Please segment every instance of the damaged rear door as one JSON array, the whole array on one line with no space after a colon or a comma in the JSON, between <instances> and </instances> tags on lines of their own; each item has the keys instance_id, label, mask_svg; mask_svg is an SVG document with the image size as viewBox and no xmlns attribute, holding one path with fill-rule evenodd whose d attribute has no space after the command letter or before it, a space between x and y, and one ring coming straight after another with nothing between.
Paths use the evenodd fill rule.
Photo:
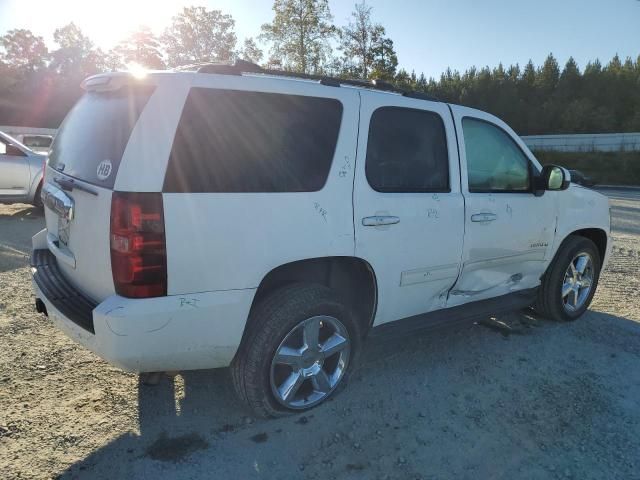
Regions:
<instances>
[{"instance_id":1,"label":"damaged rear door","mask_svg":"<svg viewBox=\"0 0 640 480\"><path fill-rule=\"evenodd\" d=\"M491 115L463 107L451 106L459 136L458 140L461 156L461 186L465 201L465 234L461 275L450 293L447 305L454 306L473 301L495 297L519 290L536 287L547 265L556 227L556 196L550 191L541 196L534 196L533 182L540 166L519 138L508 126Z\"/></svg>"}]
</instances>

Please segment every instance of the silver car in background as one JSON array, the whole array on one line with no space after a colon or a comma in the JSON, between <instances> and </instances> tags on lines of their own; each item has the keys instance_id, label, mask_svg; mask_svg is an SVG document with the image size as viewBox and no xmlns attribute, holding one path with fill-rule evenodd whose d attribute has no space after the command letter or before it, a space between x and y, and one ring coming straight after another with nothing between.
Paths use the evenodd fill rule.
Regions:
<instances>
[{"instance_id":1,"label":"silver car in background","mask_svg":"<svg viewBox=\"0 0 640 480\"><path fill-rule=\"evenodd\" d=\"M44 166L47 159L46 155L35 152L14 138L0 131L0 203L29 203L37 206L41 206L40 191L42 183Z\"/></svg>"}]
</instances>

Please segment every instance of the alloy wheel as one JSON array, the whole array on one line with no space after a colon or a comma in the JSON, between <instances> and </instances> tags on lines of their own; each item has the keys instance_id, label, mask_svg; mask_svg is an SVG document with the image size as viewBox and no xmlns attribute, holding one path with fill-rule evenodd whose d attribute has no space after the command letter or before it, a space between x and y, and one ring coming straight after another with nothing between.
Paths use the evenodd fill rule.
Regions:
<instances>
[{"instance_id":1,"label":"alloy wheel","mask_svg":"<svg viewBox=\"0 0 640 480\"><path fill-rule=\"evenodd\" d=\"M590 294L592 287L594 273L593 260L590 254L586 252L582 252L577 254L570 263L564 276L562 288L562 298L564 307L567 312L574 312L578 310L583 306Z\"/></svg>"},{"instance_id":2,"label":"alloy wheel","mask_svg":"<svg viewBox=\"0 0 640 480\"><path fill-rule=\"evenodd\" d=\"M276 350L271 363L270 376L271 389L277 401L285 407L293 409L304 409L309 408L321 402L333 392L343 377L348 365L351 348L349 334L345 326L336 318L329 316L315 316L302 321L286 335Z\"/></svg>"}]
</instances>

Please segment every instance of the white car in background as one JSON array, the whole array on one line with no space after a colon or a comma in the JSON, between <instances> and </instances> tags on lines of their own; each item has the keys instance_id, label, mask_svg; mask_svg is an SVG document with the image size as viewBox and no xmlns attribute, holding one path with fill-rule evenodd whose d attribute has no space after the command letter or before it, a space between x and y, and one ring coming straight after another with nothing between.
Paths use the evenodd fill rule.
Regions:
<instances>
[{"instance_id":1,"label":"white car in background","mask_svg":"<svg viewBox=\"0 0 640 480\"><path fill-rule=\"evenodd\" d=\"M37 153L14 138L0 131L0 203L29 203L39 207L42 203L40 197L44 168L47 158L46 154Z\"/></svg>"}]
</instances>

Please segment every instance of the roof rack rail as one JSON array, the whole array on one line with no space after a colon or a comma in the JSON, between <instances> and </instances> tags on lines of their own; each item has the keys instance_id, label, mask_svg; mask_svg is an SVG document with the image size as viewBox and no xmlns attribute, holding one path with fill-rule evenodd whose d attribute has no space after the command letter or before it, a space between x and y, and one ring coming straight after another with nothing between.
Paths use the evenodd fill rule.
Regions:
<instances>
[{"instance_id":1,"label":"roof rack rail","mask_svg":"<svg viewBox=\"0 0 640 480\"><path fill-rule=\"evenodd\" d=\"M342 85L347 85L384 91L400 94L405 97L431 101L440 101L435 97L425 93L416 91L403 89L388 82L376 79L371 81L358 79L345 79L322 75L301 73L292 71L265 69L254 63L243 60L236 60L234 64L222 63L215 63L194 65L182 69L192 69L200 73L227 75L241 75L244 73L254 73L266 75L287 77L318 81L322 85L334 87L339 87Z\"/></svg>"},{"instance_id":2,"label":"roof rack rail","mask_svg":"<svg viewBox=\"0 0 640 480\"><path fill-rule=\"evenodd\" d=\"M403 96L410 98L425 100L429 101L440 102L440 100L436 97L432 95L422 92L410 90L402 93Z\"/></svg>"}]
</instances>

